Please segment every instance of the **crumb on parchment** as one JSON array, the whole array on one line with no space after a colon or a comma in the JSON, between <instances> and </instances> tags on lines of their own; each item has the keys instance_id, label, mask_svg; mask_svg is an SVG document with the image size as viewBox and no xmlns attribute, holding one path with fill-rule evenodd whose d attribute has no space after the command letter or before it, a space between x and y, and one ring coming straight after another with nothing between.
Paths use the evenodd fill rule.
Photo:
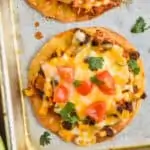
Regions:
<instances>
[{"instance_id":1,"label":"crumb on parchment","mask_svg":"<svg viewBox=\"0 0 150 150\"><path fill-rule=\"evenodd\" d=\"M42 39L43 37L43 36L42 32L38 31L36 33L35 31L34 37L38 40Z\"/></svg>"}]
</instances>

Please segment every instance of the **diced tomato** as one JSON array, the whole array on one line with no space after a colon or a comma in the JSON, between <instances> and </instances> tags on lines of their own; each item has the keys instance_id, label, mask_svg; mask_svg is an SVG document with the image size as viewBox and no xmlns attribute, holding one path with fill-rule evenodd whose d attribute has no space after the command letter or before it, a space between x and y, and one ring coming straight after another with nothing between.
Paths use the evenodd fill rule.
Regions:
<instances>
[{"instance_id":1,"label":"diced tomato","mask_svg":"<svg viewBox=\"0 0 150 150\"><path fill-rule=\"evenodd\" d=\"M60 103L69 101L68 100L68 91L66 87L62 85L59 85L59 87L58 85L54 91L54 97L53 102Z\"/></svg>"},{"instance_id":2,"label":"diced tomato","mask_svg":"<svg viewBox=\"0 0 150 150\"><path fill-rule=\"evenodd\" d=\"M106 103L102 101L98 101L93 103L87 107L85 112L87 116L88 116L94 119L95 121L100 122L104 119L106 112Z\"/></svg>"},{"instance_id":3,"label":"diced tomato","mask_svg":"<svg viewBox=\"0 0 150 150\"><path fill-rule=\"evenodd\" d=\"M58 72L58 73L62 79L63 79L68 82L72 82L74 77L74 71L72 67L62 66L64 67L59 67L57 68Z\"/></svg>"},{"instance_id":4,"label":"diced tomato","mask_svg":"<svg viewBox=\"0 0 150 150\"><path fill-rule=\"evenodd\" d=\"M96 75L97 79L103 82L103 83L99 85L100 90L104 93L108 95L112 95L115 94L115 82L113 78L109 72L108 71L105 71L101 72Z\"/></svg>"},{"instance_id":5,"label":"diced tomato","mask_svg":"<svg viewBox=\"0 0 150 150\"><path fill-rule=\"evenodd\" d=\"M90 93L92 89L92 83L89 81L80 81L80 83L76 88L77 92L80 93L80 94L85 96L86 95Z\"/></svg>"}]
</instances>

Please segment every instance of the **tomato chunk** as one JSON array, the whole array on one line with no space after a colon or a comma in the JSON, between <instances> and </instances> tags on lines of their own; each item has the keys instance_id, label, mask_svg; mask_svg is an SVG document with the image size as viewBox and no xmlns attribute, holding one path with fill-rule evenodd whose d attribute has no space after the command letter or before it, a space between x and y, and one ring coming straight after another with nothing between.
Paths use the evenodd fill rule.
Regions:
<instances>
[{"instance_id":1,"label":"tomato chunk","mask_svg":"<svg viewBox=\"0 0 150 150\"><path fill-rule=\"evenodd\" d=\"M91 92L92 88L92 83L89 81L80 81L76 80L75 79L74 84L76 88L77 92L84 96L89 94Z\"/></svg>"},{"instance_id":2,"label":"tomato chunk","mask_svg":"<svg viewBox=\"0 0 150 150\"><path fill-rule=\"evenodd\" d=\"M68 82L72 82L74 77L74 71L72 67L62 66L63 67L58 67L57 70L58 70L58 74L59 74L61 78Z\"/></svg>"},{"instance_id":3,"label":"tomato chunk","mask_svg":"<svg viewBox=\"0 0 150 150\"><path fill-rule=\"evenodd\" d=\"M98 101L96 102L95 102L90 105L86 108L85 114L90 117L94 119L95 121L100 122L104 119L106 112L106 103L102 101Z\"/></svg>"},{"instance_id":4,"label":"tomato chunk","mask_svg":"<svg viewBox=\"0 0 150 150\"><path fill-rule=\"evenodd\" d=\"M59 87L58 85L54 91L54 97L53 102L60 103L69 101L68 100L68 91L66 87L62 85L59 85Z\"/></svg>"},{"instance_id":5,"label":"tomato chunk","mask_svg":"<svg viewBox=\"0 0 150 150\"><path fill-rule=\"evenodd\" d=\"M102 81L102 84L98 85L101 91L106 94L108 95L112 95L115 94L115 82L113 78L109 72L108 71L105 71L98 73L96 76L98 80Z\"/></svg>"}]
</instances>

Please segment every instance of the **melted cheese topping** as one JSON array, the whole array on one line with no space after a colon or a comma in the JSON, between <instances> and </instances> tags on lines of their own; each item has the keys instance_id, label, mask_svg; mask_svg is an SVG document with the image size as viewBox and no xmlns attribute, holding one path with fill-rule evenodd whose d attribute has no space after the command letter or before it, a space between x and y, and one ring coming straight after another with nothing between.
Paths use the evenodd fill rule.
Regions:
<instances>
[{"instance_id":1,"label":"melted cheese topping","mask_svg":"<svg viewBox=\"0 0 150 150\"><path fill-rule=\"evenodd\" d=\"M106 51L108 52L103 53L99 53L91 49L93 48L89 46L84 46L78 50L78 54L73 58L70 57L65 54L61 57L54 58L47 62L42 65L43 70L47 71L46 72L46 80L48 80L49 81L51 77L58 79L60 78L57 72L57 67L60 66L73 66L75 74L74 75L74 79L77 80L89 80L91 76L93 76L95 73L89 69L88 64L83 61L85 58L91 56L96 57L100 57L100 56L104 58L104 64L103 68L98 70L98 71L107 70L110 72L113 77L115 81L116 90L116 94L114 95L107 95L103 93L95 86L93 87L91 92L86 96L83 96L78 93L73 85L62 80L59 81L64 83L67 88L68 88L69 92L69 96L68 100L74 103L76 108L77 114L78 114L80 118L84 118L85 116L84 112L86 107L92 103L98 101L105 101L107 106L107 111L109 112L113 106L114 108L115 106L116 101L119 101L123 99L123 98L128 100L129 96L128 94L124 95L123 96L122 91L125 87L125 84L128 82L129 76L128 66L127 66L125 58L122 56L123 52L122 48L116 45L114 45L111 50ZM59 109L60 110L65 106L61 104L57 104L57 112L56 110L57 114ZM119 64L123 64L125 66L117 65Z\"/></svg>"}]
</instances>

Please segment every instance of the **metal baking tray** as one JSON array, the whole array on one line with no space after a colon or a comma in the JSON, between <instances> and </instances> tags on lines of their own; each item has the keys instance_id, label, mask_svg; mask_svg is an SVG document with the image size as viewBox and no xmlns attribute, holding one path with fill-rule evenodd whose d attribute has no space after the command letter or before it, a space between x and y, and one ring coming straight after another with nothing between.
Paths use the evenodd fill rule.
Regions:
<instances>
[{"instance_id":1,"label":"metal baking tray","mask_svg":"<svg viewBox=\"0 0 150 150\"><path fill-rule=\"evenodd\" d=\"M134 147L145 148L150 149L150 119L149 115L150 109L150 64L149 60L150 56L150 30L148 30L144 33L132 35L130 31L131 27L134 23L137 17L140 16L144 17L150 25L150 0L133 0L130 5L124 5L119 8L114 9L93 20L89 21L74 23L63 24L54 20L46 19L34 10L28 6L25 0L0 0L0 44L1 48L0 52L1 70L1 85L3 102L3 106L6 113L5 125L8 149L11 150L51 150L55 149L60 150L66 149L73 150L104 150L122 148L126 147L130 150ZM28 66L32 58L46 41L54 35L65 30L75 27L84 27L86 26L102 26L107 27L123 35L137 47L140 52L144 62L146 74L146 90L148 97L143 103L139 112L130 125L112 140L84 148L79 147L72 144L61 141L56 135L52 134L52 139L51 144L45 147L40 147L39 140L40 136L45 130L37 122L33 114L28 100L22 95L22 89L26 87L27 83L27 76ZM44 37L40 40L35 39L34 35L36 31L41 31ZM41 25L35 29L34 24L37 20Z\"/></svg>"}]
</instances>

